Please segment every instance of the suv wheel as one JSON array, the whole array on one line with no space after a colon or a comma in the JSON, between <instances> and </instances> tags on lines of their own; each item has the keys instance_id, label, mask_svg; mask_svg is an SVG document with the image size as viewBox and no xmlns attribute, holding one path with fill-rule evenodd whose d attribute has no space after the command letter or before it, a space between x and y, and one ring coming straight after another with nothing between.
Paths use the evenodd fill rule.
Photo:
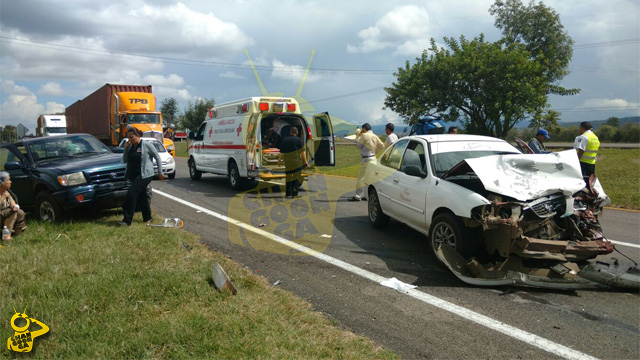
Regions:
<instances>
[{"instance_id":1,"label":"suv wheel","mask_svg":"<svg viewBox=\"0 0 640 360\"><path fill-rule=\"evenodd\" d=\"M372 188L369 192L368 205L368 211L369 219L373 226L377 228L381 228L386 226L389 222L390 218L382 212L378 196L376 190Z\"/></svg>"},{"instance_id":2,"label":"suv wheel","mask_svg":"<svg viewBox=\"0 0 640 360\"><path fill-rule=\"evenodd\" d=\"M61 210L59 206L55 201L50 193L46 191L42 191L36 196L35 203L35 214L37 218L43 221L47 221L54 222L62 220L63 216Z\"/></svg>"},{"instance_id":3,"label":"suv wheel","mask_svg":"<svg viewBox=\"0 0 640 360\"><path fill-rule=\"evenodd\" d=\"M201 171L197 170L194 159L190 158L188 162L189 172L191 179L196 181L201 179L202 173ZM174 175L175 177L175 172Z\"/></svg>"}]
</instances>

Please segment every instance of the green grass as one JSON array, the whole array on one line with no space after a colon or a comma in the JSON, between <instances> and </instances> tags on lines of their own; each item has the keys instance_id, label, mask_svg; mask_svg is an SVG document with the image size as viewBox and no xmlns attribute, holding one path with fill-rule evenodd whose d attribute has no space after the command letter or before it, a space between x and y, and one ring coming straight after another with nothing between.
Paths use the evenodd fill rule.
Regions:
<instances>
[{"instance_id":1,"label":"green grass","mask_svg":"<svg viewBox=\"0 0 640 360\"><path fill-rule=\"evenodd\" d=\"M601 148L598 152L596 167L596 173L605 191L610 198L612 202L611 206L616 207L634 209L640 209L640 149L619 149Z\"/></svg>"},{"instance_id":2,"label":"green grass","mask_svg":"<svg viewBox=\"0 0 640 360\"><path fill-rule=\"evenodd\" d=\"M0 329L4 339L13 335L10 322L13 313L12 302L22 312L28 302L27 314L51 328L48 334L35 339L35 358L163 358L395 358L394 353L379 348L369 340L336 328L320 314L312 311L308 303L276 287L219 253L213 253L200 244L197 238L183 230L145 227L138 216L130 228L116 227L121 215L115 212L104 212L91 218L56 225L30 221L26 232L13 240L13 244L0 248L0 308L2 312ZM211 269L215 260L223 266L240 292L235 296L217 291L211 284ZM4 347L0 352L1 358L11 358L18 355ZM182 242L191 247L190 252L183 247Z\"/></svg>"},{"instance_id":3,"label":"green grass","mask_svg":"<svg viewBox=\"0 0 640 360\"><path fill-rule=\"evenodd\" d=\"M175 156L178 157L183 157L187 158L189 157L188 148L188 141L184 141L180 142L181 141L176 141L175 143L174 141L175 149Z\"/></svg>"}]
</instances>

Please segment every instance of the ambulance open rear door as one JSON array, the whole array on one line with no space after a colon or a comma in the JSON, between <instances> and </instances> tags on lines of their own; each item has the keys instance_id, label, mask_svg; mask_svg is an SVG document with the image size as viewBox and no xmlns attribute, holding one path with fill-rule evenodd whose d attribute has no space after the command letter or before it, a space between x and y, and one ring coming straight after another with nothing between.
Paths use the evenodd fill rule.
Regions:
<instances>
[{"instance_id":1,"label":"ambulance open rear door","mask_svg":"<svg viewBox=\"0 0 640 360\"><path fill-rule=\"evenodd\" d=\"M325 112L324 113L313 115L313 124L316 136L313 145L315 150L314 155L314 162L315 166L335 166L335 141L329 113Z\"/></svg>"}]
</instances>

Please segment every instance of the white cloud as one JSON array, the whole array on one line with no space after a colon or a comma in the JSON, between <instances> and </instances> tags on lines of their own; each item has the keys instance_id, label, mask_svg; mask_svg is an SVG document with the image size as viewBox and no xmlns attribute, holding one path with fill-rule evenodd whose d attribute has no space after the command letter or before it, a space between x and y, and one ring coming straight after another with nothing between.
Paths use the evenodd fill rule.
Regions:
<instances>
[{"instance_id":1,"label":"white cloud","mask_svg":"<svg viewBox=\"0 0 640 360\"><path fill-rule=\"evenodd\" d=\"M288 65L279 60L274 59L272 62L272 66L274 67L272 71L272 77L277 79L281 79L295 83L300 83L303 79L305 72L306 68L302 66L298 65ZM320 80L323 77L317 73L309 72L306 77L305 82L310 83Z\"/></svg>"},{"instance_id":2,"label":"white cloud","mask_svg":"<svg viewBox=\"0 0 640 360\"><path fill-rule=\"evenodd\" d=\"M219 76L223 78L236 79L244 79L247 77L238 74L234 72L229 70L229 71L222 72Z\"/></svg>"},{"instance_id":3,"label":"white cloud","mask_svg":"<svg viewBox=\"0 0 640 360\"><path fill-rule=\"evenodd\" d=\"M43 85L37 93L42 95L49 96L60 96L64 95L64 92L61 87L59 83L51 82L50 82Z\"/></svg>"},{"instance_id":4,"label":"white cloud","mask_svg":"<svg viewBox=\"0 0 640 360\"><path fill-rule=\"evenodd\" d=\"M175 74L171 74L167 76L159 75L147 75L142 78L142 82L156 86L160 86L177 88L178 87L184 86L185 82L183 77Z\"/></svg>"},{"instance_id":5,"label":"white cloud","mask_svg":"<svg viewBox=\"0 0 640 360\"><path fill-rule=\"evenodd\" d=\"M369 53L390 48L395 48L395 53L401 55L417 55L428 46L430 35L430 26L429 15L426 8L410 5L398 7L389 12L380 18L374 25L362 30L358 32L358 37L362 40L361 44L356 46L348 44L346 49L350 53ZM423 44L421 47L417 44Z\"/></svg>"},{"instance_id":6,"label":"white cloud","mask_svg":"<svg viewBox=\"0 0 640 360\"><path fill-rule=\"evenodd\" d=\"M20 123L27 127L32 133L35 129L38 116L45 113L55 113L64 112L65 108L64 105L53 102L47 102L46 106L38 103L36 95L29 91L23 86L18 86L12 81L3 80L2 85L2 91L9 95L0 106L0 124L7 125L17 125Z\"/></svg>"},{"instance_id":7,"label":"white cloud","mask_svg":"<svg viewBox=\"0 0 640 360\"><path fill-rule=\"evenodd\" d=\"M577 107L582 108L626 108L633 107L640 108L640 103L631 102L624 99L616 98L617 99L599 98L594 98L592 99L588 99L584 101L583 105Z\"/></svg>"}]
</instances>

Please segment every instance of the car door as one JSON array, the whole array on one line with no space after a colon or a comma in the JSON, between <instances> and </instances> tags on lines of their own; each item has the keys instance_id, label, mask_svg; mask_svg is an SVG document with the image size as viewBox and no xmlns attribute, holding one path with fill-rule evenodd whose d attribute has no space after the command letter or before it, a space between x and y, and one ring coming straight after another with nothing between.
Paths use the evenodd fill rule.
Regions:
<instances>
[{"instance_id":1,"label":"car door","mask_svg":"<svg viewBox=\"0 0 640 360\"><path fill-rule=\"evenodd\" d=\"M199 170L203 170L206 166L205 161L203 154L204 150L204 138L205 130L207 125L207 121L201 124L201 125L196 134L191 147L191 155L193 156L195 163Z\"/></svg>"},{"instance_id":2,"label":"car door","mask_svg":"<svg viewBox=\"0 0 640 360\"><path fill-rule=\"evenodd\" d=\"M409 225L420 229L424 229L425 217L425 211L428 176L426 145L419 139L409 141L402 159L399 170L395 176L394 181L397 185L398 192L396 197L392 199L397 210L397 215ZM406 172L407 166L414 166L419 168L424 173L421 176L414 173L410 175Z\"/></svg>"},{"instance_id":3,"label":"car door","mask_svg":"<svg viewBox=\"0 0 640 360\"><path fill-rule=\"evenodd\" d=\"M6 171L10 176L12 184L11 189L16 195L18 198L18 203L22 206L30 206L34 204L35 199L35 195L33 191L33 180L30 175L31 171L31 164L16 145L11 144L0 147L0 171ZM24 146L20 145L23 150Z\"/></svg>"},{"instance_id":4,"label":"car door","mask_svg":"<svg viewBox=\"0 0 640 360\"><path fill-rule=\"evenodd\" d=\"M313 141L314 151L314 162L316 166L335 166L335 140L330 117L328 113L326 112L320 114L313 115L313 125L315 129L316 136Z\"/></svg>"},{"instance_id":5,"label":"car door","mask_svg":"<svg viewBox=\"0 0 640 360\"><path fill-rule=\"evenodd\" d=\"M373 171L374 185L378 194L380 204L384 212L397 219L401 219L396 216L397 212L397 205L395 199L399 198L400 194L398 186L398 170L400 166L403 154L409 142L407 139L401 139L393 144L390 148L386 150L378 161L379 165L375 166Z\"/></svg>"}]
</instances>

